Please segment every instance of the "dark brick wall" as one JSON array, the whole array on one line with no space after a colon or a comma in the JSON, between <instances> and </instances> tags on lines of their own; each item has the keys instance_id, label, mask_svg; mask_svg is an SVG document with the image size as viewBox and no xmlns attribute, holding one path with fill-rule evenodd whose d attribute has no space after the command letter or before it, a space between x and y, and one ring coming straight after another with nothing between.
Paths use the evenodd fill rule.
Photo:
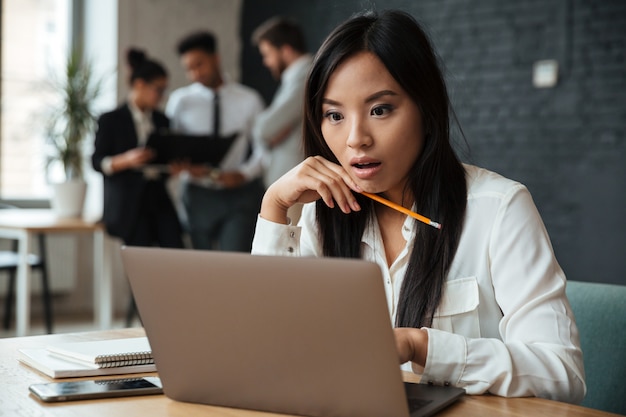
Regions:
<instances>
[{"instance_id":1,"label":"dark brick wall","mask_svg":"<svg viewBox=\"0 0 626 417\"><path fill-rule=\"evenodd\" d=\"M469 146L460 148L464 160L496 171L528 186L542 215L561 265L570 279L626 284L626 96L626 3L622 0L530 0L516 1L484 0L480 1L446 0L413 1L409 0L363 1L356 0L328 1L244 0L242 19L242 34L245 44L242 57L244 82L258 89L269 101L276 85L261 64L258 53L248 42L252 30L265 19L276 14L291 16L302 23L313 52L336 24L363 8L399 8L410 12L426 26L444 63L453 104ZM532 64L539 59L556 59L559 63L559 82L555 88L537 89L532 86Z\"/></svg>"}]
</instances>

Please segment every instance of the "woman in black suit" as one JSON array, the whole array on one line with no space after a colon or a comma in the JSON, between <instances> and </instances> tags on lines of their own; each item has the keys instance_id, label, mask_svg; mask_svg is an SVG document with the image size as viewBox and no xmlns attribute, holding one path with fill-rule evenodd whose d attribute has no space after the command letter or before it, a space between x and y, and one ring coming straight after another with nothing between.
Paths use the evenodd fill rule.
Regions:
<instances>
[{"instance_id":1,"label":"woman in black suit","mask_svg":"<svg viewBox=\"0 0 626 417\"><path fill-rule=\"evenodd\" d=\"M104 200L103 221L109 234L121 238L126 245L142 246L183 247L182 230L177 214L165 184L168 175L158 171L154 167L150 167L149 162L154 156L152 152L144 146L150 133L155 130L165 129L169 128L169 121L165 115L157 109L167 85L167 72L161 64L146 57L145 53L131 48L127 57L131 70L130 85L131 89L128 100L117 109L104 114L99 118L92 161L94 169L102 173L104 177Z\"/></svg>"}]
</instances>

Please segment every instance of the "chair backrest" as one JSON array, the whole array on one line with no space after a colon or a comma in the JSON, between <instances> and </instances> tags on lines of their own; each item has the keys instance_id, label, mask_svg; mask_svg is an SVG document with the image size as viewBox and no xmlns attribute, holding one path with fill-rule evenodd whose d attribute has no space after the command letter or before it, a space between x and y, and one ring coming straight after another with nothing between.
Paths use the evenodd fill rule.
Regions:
<instances>
[{"instance_id":1,"label":"chair backrest","mask_svg":"<svg viewBox=\"0 0 626 417\"><path fill-rule=\"evenodd\" d=\"M626 396L624 387L626 383L626 286L618 285L586 282L568 281L566 291L579 329L586 376L587 394L581 405L614 413L626 414Z\"/></svg>"}]
</instances>

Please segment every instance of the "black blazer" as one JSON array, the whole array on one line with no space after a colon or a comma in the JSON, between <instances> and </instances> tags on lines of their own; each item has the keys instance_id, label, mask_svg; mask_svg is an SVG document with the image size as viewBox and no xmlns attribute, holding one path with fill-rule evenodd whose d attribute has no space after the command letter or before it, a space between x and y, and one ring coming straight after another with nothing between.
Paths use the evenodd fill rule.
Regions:
<instances>
[{"instance_id":1,"label":"black blazer","mask_svg":"<svg viewBox=\"0 0 626 417\"><path fill-rule=\"evenodd\" d=\"M103 221L109 234L119 237L126 241L132 231L137 219L142 201L143 190L147 183L141 172L136 170L127 170L110 175L104 175L104 200ZM97 171L102 172L101 164L105 157L115 156L138 146L138 140L133 119L128 105L124 104L115 110L104 114L98 119L98 127L95 138L95 148L92 157L93 168ZM158 111L153 111L152 119L155 130L169 128L169 120L164 114ZM165 175L156 181L165 189ZM166 204L172 204L170 200ZM173 219L176 223L179 219Z\"/></svg>"}]
</instances>

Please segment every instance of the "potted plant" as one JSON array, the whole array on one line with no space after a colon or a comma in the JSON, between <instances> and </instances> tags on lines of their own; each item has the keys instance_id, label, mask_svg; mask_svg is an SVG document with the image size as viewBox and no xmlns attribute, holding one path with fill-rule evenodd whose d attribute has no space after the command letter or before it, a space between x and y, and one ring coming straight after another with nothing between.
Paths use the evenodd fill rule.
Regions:
<instances>
[{"instance_id":1,"label":"potted plant","mask_svg":"<svg viewBox=\"0 0 626 417\"><path fill-rule=\"evenodd\" d=\"M59 216L66 217L76 217L82 214L86 189L83 172L84 156L84 140L94 131L96 118L92 108L94 100L99 96L102 81L95 79L92 65L84 59L80 49L75 47L68 55L60 77L53 78L52 84L52 90L55 96L56 105L52 106L45 128L45 135L51 150L48 160L48 168L55 163L60 163L65 179L61 182L52 183L53 190L51 204Z\"/></svg>"}]
</instances>

